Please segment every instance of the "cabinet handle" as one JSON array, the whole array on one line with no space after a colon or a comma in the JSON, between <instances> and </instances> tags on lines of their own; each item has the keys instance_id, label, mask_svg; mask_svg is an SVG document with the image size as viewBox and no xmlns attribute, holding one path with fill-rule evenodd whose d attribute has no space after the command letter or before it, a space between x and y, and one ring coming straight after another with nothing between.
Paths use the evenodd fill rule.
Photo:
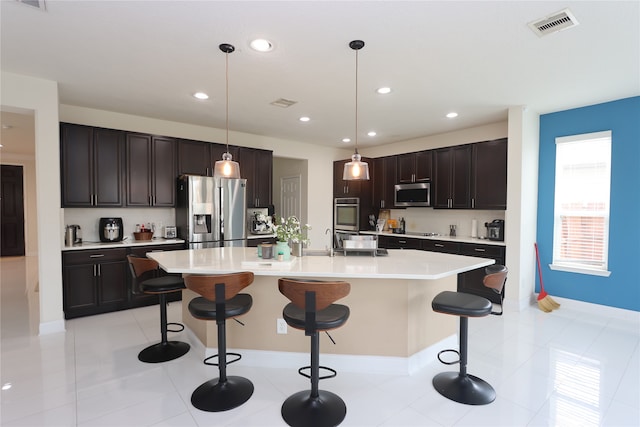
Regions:
<instances>
[{"instance_id":1,"label":"cabinet handle","mask_svg":"<svg viewBox=\"0 0 640 427\"><path fill-rule=\"evenodd\" d=\"M94 254L89 256L91 257L89 258L98 258L106 256L103 254Z\"/></svg>"},{"instance_id":2,"label":"cabinet handle","mask_svg":"<svg viewBox=\"0 0 640 427\"><path fill-rule=\"evenodd\" d=\"M406 240L399 240L398 243L402 244L406 244L407 243Z\"/></svg>"},{"instance_id":3,"label":"cabinet handle","mask_svg":"<svg viewBox=\"0 0 640 427\"><path fill-rule=\"evenodd\" d=\"M95 264L93 264L93 276L96 277L97 275L97 265Z\"/></svg>"},{"instance_id":4,"label":"cabinet handle","mask_svg":"<svg viewBox=\"0 0 640 427\"><path fill-rule=\"evenodd\" d=\"M99 264L97 264L97 272L98 272L97 276L101 276L101 265Z\"/></svg>"},{"instance_id":5,"label":"cabinet handle","mask_svg":"<svg viewBox=\"0 0 640 427\"><path fill-rule=\"evenodd\" d=\"M445 246L442 244L437 244L437 243L433 245L436 247L442 248Z\"/></svg>"},{"instance_id":6,"label":"cabinet handle","mask_svg":"<svg viewBox=\"0 0 640 427\"><path fill-rule=\"evenodd\" d=\"M150 252L164 252L164 250L159 249L155 249Z\"/></svg>"},{"instance_id":7,"label":"cabinet handle","mask_svg":"<svg viewBox=\"0 0 640 427\"><path fill-rule=\"evenodd\" d=\"M381 200L380 207L383 208L385 207L385 201L383 200Z\"/></svg>"},{"instance_id":8,"label":"cabinet handle","mask_svg":"<svg viewBox=\"0 0 640 427\"><path fill-rule=\"evenodd\" d=\"M472 198L471 201L472 208L475 208L475 198Z\"/></svg>"},{"instance_id":9,"label":"cabinet handle","mask_svg":"<svg viewBox=\"0 0 640 427\"><path fill-rule=\"evenodd\" d=\"M486 249L480 248L475 248L474 250L477 252L486 252Z\"/></svg>"}]
</instances>

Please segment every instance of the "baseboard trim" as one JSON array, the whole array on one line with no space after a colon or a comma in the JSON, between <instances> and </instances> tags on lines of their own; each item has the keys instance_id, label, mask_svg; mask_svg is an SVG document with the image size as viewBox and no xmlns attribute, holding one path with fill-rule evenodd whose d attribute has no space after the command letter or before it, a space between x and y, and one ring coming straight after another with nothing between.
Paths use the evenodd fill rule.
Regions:
<instances>
[{"instance_id":1,"label":"baseboard trim","mask_svg":"<svg viewBox=\"0 0 640 427\"><path fill-rule=\"evenodd\" d=\"M55 333L64 332L66 331L65 326L65 322L63 319L49 322L41 322L39 325L39 335L45 335Z\"/></svg>"}]
</instances>

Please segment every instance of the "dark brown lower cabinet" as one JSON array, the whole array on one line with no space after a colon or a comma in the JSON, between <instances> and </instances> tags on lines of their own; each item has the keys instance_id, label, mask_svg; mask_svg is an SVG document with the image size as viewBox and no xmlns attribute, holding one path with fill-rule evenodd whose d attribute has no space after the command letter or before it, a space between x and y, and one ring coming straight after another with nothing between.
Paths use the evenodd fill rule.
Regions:
<instances>
[{"instance_id":1,"label":"dark brown lower cabinet","mask_svg":"<svg viewBox=\"0 0 640 427\"><path fill-rule=\"evenodd\" d=\"M88 315L120 310L127 307L128 297L128 285L126 253L126 249L108 249L96 251L75 251L63 253L63 304L66 319Z\"/></svg>"},{"instance_id":2,"label":"dark brown lower cabinet","mask_svg":"<svg viewBox=\"0 0 640 427\"><path fill-rule=\"evenodd\" d=\"M260 244L276 244L276 238L274 237L266 237L264 238L257 238L247 239L247 243L246 246L249 247L256 247Z\"/></svg>"},{"instance_id":3,"label":"dark brown lower cabinet","mask_svg":"<svg viewBox=\"0 0 640 427\"><path fill-rule=\"evenodd\" d=\"M458 291L472 294L484 297L495 303L501 303L501 295L483 285L483 279L485 275L485 269L481 268L464 273L458 275ZM461 243L459 255L463 255L494 259L497 264L505 265L506 257L506 247L495 245L485 245L479 244ZM502 291L502 297L504 299L506 284Z\"/></svg>"},{"instance_id":4,"label":"dark brown lower cabinet","mask_svg":"<svg viewBox=\"0 0 640 427\"><path fill-rule=\"evenodd\" d=\"M131 276L126 256L130 253L146 257L146 253L155 250L174 250L185 249L183 244L176 245L164 245L146 246L131 248L115 248L109 249L66 251L62 253L63 287L63 307L66 319L98 314L149 305L158 304L158 296L139 295L133 292ZM168 295L168 301L180 300L182 296L180 291Z\"/></svg>"},{"instance_id":5,"label":"dark brown lower cabinet","mask_svg":"<svg viewBox=\"0 0 640 427\"><path fill-rule=\"evenodd\" d=\"M396 249L402 248L407 249L418 249L429 251L470 256L494 259L497 264L505 265L506 255L506 247L499 245L475 244L441 240L408 238L396 236L378 236L378 244L379 248ZM483 279L485 275L485 268L475 269L458 275L457 292L464 292L484 297L495 303L501 303L501 296L491 289L487 288L483 285ZM502 292L502 296L504 296L506 285Z\"/></svg>"}]
</instances>

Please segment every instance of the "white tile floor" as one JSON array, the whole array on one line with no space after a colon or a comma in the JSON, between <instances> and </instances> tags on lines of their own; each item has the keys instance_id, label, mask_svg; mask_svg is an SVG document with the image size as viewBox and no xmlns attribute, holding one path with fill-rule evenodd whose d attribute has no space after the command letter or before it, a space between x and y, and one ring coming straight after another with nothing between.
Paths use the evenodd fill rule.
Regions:
<instances>
[{"instance_id":1,"label":"white tile floor","mask_svg":"<svg viewBox=\"0 0 640 427\"><path fill-rule=\"evenodd\" d=\"M533 307L522 312L470 320L469 372L488 380L497 390L497 401L485 406L467 406L447 400L434 391L430 381L435 373L449 369L435 361L413 376L371 375L340 372L336 378L321 382L321 388L333 391L344 399L348 408L344 426L640 426L640 313L598 307L593 305L566 302L559 310L546 314ZM0 425L7 426L284 426L279 409L286 396L309 386L307 380L297 374L297 366L286 370L248 367L239 362L229 367L229 375L240 375L251 379L255 386L254 395L245 405L225 413L208 413L197 410L190 403L190 393L202 382L217 376L217 368L201 364L202 347L192 341L192 350L180 359L161 364L145 364L137 361L137 352L159 339L157 306L71 320L66 323L67 332L37 337L38 309L34 258L4 258L1 262L1 385L11 384L11 388L1 390ZM169 319L180 320L180 304L169 306ZM171 334L171 339L190 340L190 334Z\"/></svg>"}]
</instances>

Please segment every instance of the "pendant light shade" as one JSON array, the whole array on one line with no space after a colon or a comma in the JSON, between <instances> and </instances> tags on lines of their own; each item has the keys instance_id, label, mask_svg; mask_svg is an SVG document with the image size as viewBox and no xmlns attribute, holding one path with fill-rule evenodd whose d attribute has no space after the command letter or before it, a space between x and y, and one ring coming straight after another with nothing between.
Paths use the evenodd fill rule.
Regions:
<instances>
[{"instance_id":1,"label":"pendant light shade","mask_svg":"<svg viewBox=\"0 0 640 427\"><path fill-rule=\"evenodd\" d=\"M361 40L354 40L349 43L349 47L356 52L355 83L355 151L351 158L350 162L344 163L343 180L370 180L368 163L361 161L361 156L358 152L358 70L358 51L364 47L365 43Z\"/></svg>"},{"instance_id":2,"label":"pendant light shade","mask_svg":"<svg viewBox=\"0 0 640 427\"><path fill-rule=\"evenodd\" d=\"M214 177L231 178L240 178L240 171L238 162L233 161L232 156L229 151L229 102L229 82L228 59L229 54L235 50L234 46L230 44L220 44L219 49L225 53L226 87L226 151L222 156L222 160L216 161L214 167Z\"/></svg>"}]
</instances>

